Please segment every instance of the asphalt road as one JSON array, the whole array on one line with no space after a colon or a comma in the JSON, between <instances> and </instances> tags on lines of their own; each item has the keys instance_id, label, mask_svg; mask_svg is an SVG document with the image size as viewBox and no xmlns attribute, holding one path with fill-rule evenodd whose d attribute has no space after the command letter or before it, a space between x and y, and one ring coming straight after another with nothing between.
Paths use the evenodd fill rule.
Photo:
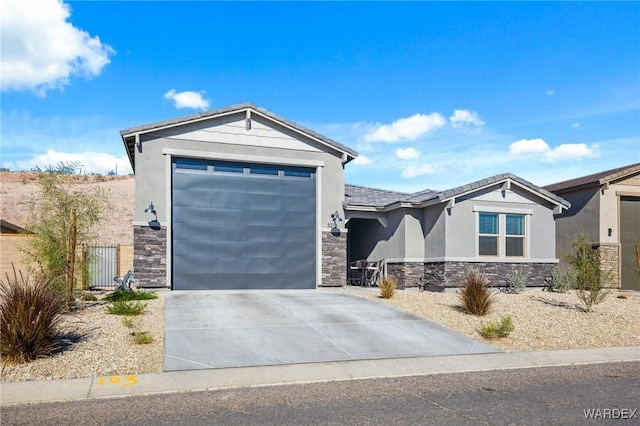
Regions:
<instances>
[{"instance_id":1,"label":"asphalt road","mask_svg":"<svg viewBox=\"0 0 640 426\"><path fill-rule=\"evenodd\" d=\"M601 410L593 412L604 417L596 424L640 424L640 398L640 362L450 374L415 377L337 382L156 395L2 407L0 423L4 425L167 425L235 425L317 425L414 425L423 424L446 425L491 425L514 424L539 425L579 425L595 422L585 420L585 410Z\"/></svg>"}]
</instances>

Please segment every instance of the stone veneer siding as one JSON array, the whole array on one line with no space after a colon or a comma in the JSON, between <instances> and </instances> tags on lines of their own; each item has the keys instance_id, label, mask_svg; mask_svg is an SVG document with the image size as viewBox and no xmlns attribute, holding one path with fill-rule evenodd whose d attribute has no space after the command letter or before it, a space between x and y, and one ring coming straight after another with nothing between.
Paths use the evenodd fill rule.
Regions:
<instances>
[{"instance_id":1,"label":"stone veneer siding","mask_svg":"<svg viewBox=\"0 0 640 426\"><path fill-rule=\"evenodd\" d=\"M505 286L507 278L513 267L527 274L527 287L540 287L545 285L545 278L549 277L556 263L479 262L466 262L444 261L442 262L417 262L391 263L387 264L387 275L395 278L399 288L412 287L422 285L430 289L450 287L458 287L462 285L467 268L476 268L485 274L490 286Z\"/></svg>"},{"instance_id":2,"label":"stone veneer siding","mask_svg":"<svg viewBox=\"0 0 640 426\"><path fill-rule=\"evenodd\" d=\"M322 287L341 287L346 284L347 268L347 232L334 233L322 231Z\"/></svg>"},{"instance_id":3,"label":"stone veneer siding","mask_svg":"<svg viewBox=\"0 0 640 426\"><path fill-rule=\"evenodd\" d=\"M602 271L606 274L610 274L614 286L620 287L620 244L602 243L597 246L597 250L599 251L600 266Z\"/></svg>"},{"instance_id":4,"label":"stone veneer siding","mask_svg":"<svg viewBox=\"0 0 640 426\"><path fill-rule=\"evenodd\" d=\"M419 287L424 279L424 264L416 262L408 262L404 263L387 263L387 275L396 279L396 288L401 289L409 287Z\"/></svg>"},{"instance_id":5,"label":"stone veneer siding","mask_svg":"<svg viewBox=\"0 0 640 426\"><path fill-rule=\"evenodd\" d=\"M167 233L165 227L134 226L134 264L135 282L137 286L145 288L158 288L167 286L166 276L167 264L166 254L167 250Z\"/></svg>"}]
</instances>

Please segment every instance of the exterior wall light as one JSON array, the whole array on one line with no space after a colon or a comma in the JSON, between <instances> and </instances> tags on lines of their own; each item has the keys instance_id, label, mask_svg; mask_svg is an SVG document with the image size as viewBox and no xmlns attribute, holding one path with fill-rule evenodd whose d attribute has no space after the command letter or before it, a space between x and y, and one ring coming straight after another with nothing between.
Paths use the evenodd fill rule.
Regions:
<instances>
[{"instance_id":1,"label":"exterior wall light","mask_svg":"<svg viewBox=\"0 0 640 426\"><path fill-rule=\"evenodd\" d=\"M146 213L153 214L155 217L156 222L157 220L157 213L153 204L153 202L150 202L149 206L143 211Z\"/></svg>"},{"instance_id":2,"label":"exterior wall light","mask_svg":"<svg viewBox=\"0 0 640 426\"><path fill-rule=\"evenodd\" d=\"M342 222L342 219L339 215L339 211L334 211L336 212L331 214L331 218L333 222L333 226L331 230L331 234L335 236L339 236L340 234L340 230L338 224L338 222Z\"/></svg>"}]
</instances>

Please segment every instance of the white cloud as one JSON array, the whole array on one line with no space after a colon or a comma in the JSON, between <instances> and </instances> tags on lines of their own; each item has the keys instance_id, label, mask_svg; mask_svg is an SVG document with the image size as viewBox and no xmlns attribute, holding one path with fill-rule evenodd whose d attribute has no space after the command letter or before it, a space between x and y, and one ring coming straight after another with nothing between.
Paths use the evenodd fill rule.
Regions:
<instances>
[{"instance_id":1,"label":"white cloud","mask_svg":"<svg viewBox=\"0 0 640 426\"><path fill-rule=\"evenodd\" d=\"M469 125L473 125L479 127L483 126L486 123L480 119L477 113L473 111L455 109L453 115L449 117L451 124L454 128L458 128L465 127Z\"/></svg>"},{"instance_id":2,"label":"white cloud","mask_svg":"<svg viewBox=\"0 0 640 426\"><path fill-rule=\"evenodd\" d=\"M351 164L358 165L368 165L372 163L373 162L370 158L363 155L360 155L353 160L352 160Z\"/></svg>"},{"instance_id":3,"label":"white cloud","mask_svg":"<svg viewBox=\"0 0 640 426\"><path fill-rule=\"evenodd\" d=\"M76 162L80 164L80 169L85 173L91 173L106 174L117 169L117 174L128 174L133 173L127 155L117 156L111 154L96 152L80 152L76 153L60 152L50 149L44 154L36 155L26 161L4 162L2 166L12 170L31 170L37 166L44 169L50 166L54 167L60 162Z\"/></svg>"},{"instance_id":4,"label":"white cloud","mask_svg":"<svg viewBox=\"0 0 640 426\"><path fill-rule=\"evenodd\" d=\"M397 149L395 153L397 158L405 160L408 160L418 158L421 154L421 152L412 147L408 147L410 148L403 148Z\"/></svg>"},{"instance_id":5,"label":"white cloud","mask_svg":"<svg viewBox=\"0 0 640 426\"><path fill-rule=\"evenodd\" d=\"M576 122L571 125L571 127L575 129L579 129L581 127L581 123L580 122Z\"/></svg>"},{"instance_id":6,"label":"white cloud","mask_svg":"<svg viewBox=\"0 0 640 426\"><path fill-rule=\"evenodd\" d=\"M556 89L554 88L548 90L546 90L545 93L547 96L551 96L555 95Z\"/></svg>"},{"instance_id":7,"label":"white cloud","mask_svg":"<svg viewBox=\"0 0 640 426\"><path fill-rule=\"evenodd\" d=\"M163 99L173 100L175 108L187 108L203 110L209 109L210 101L203 97L205 91L197 92L192 91L176 92L173 88L163 95Z\"/></svg>"},{"instance_id":8,"label":"white cloud","mask_svg":"<svg viewBox=\"0 0 640 426\"><path fill-rule=\"evenodd\" d=\"M585 158L598 156L598 146L594 145L590 147L583 143L577 144L562 144L550 151L545 153L544 160L547 162L554 162L564 160L580 160Z\"/></svg>"},{"instance_id":9,"label":"white cloud","mask_svg":"<svg viewBox=\"0 0 640 426\"><path fill-rule=\"evenodd\" d=\"M538 138L528 140L524 139L512 143L509 148L509 154L516 156L521 156L535 154L541 154L543 162L553 162L565 160L578 160L589 157L595 157L599 155L597 144L590 147L583 143L573 144L562 144L552 149L543 139Z\"/></svg>"},{"instance_id":10,"label":"white cloud","mask_svg":"<svg viewBox=\"0 0 640 426\"><path fill-rule=\"evenodd\" d=\"M110 63L109 56L116 53L111 47L101 42L99 38L75 27L68 21L72 8L58 0L43 0L36 2L20 0L3 0L0 21L2 29L2 42L0 66L0 86L2 90L33 90L44 96L48 90L59 89L68 84L71 76L93 77L99 75L103 67Z\"/></svg>"},{"instance_id":11,"label":"white cloud","mask_svg":"<svg viewBox=\"0 0 640 426\"><path fill-rule=\"evenodd\" d=\"M550 149L549 145L542 139L538 138L534 139L523 139L512 143L509 147L509 153L513 155L524 155L531 154L548 152Z\"/></svg>"},{"instance_id":12,"label":"white cloud","mask_svg":"<svg viewBox=\"0 0 640 426\"><path fill-rule=\"evenodd\" d=\"M416 114L410 117L399 119L390 124L383 125L379 125L372 131L365 135L364 140L369 141L396 142L405 140L412 141L429 132L438 129L446 124L446 120L438 113L433 113L428 115L420 114Z\"/></svg>"},{"instance_id":13,"label":"white cloud","mask_svg":"<svg viewBox=\"0 0 640 426\"><path fill-rule=\"evenodd\" d=\"M406 167L402 173L402 177L407 178L411 178L426 174L432 174L436 172L436 168L430 165L424 165L420 166L410 166Z\"/></svg>"}]
</instances>

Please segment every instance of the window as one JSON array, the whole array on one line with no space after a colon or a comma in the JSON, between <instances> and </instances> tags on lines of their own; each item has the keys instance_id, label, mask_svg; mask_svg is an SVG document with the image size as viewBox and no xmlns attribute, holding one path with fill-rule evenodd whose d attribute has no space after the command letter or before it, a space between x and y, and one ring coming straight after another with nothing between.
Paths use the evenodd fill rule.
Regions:
<instances>
[{"instance_id":1,"label":"window","mask_svg":"<svg viewBox=\"0 0 640 426\"><path fill-rule=\"evenodd\" d=\"M286 167L288 168L284 168L284 174L285 176L294 177L312 178L314 172L312 169L304 168L296 168Z\"/></svg>"},{"instance_id":2,"label":"window","mask_svg":"<svg viewBox=\"0 0 640 426\"><path fill-rule=\"evenodd\" d=\"M195 170L201 170L206 171L208 166L206 161L186 159L177 159L176 162L176 169Z\"/></svg>"},{"instance_id":3,"label":"window","mask_svg":"<svg viewBox=\"0 0 640 426\"><path fill-rule=\"evenodd\" d=\"M492 213L479 213L479 254L482 256L498 256L498 240L499 218L498 214Z\"/></svg>"},{"instance_id":4,"label":"window","mask_svg":"<svg viewBox=\"0 0 640 426\"><path fill-rule=\"evenodd\" d=\"M506 214L506 221L505 253L507 257L524 257L524 239L525 235L524 226L524 215L520 215Z\"/></svg>"},{"instance_id":5,"label":"window","mask_svg":"<svg viewBox=\"0 0 640 426\"><path fill-rule=\"evenodd\" d=\"M526 223L524 214L517 214L495 213L479 212L478 219L478 256L515 257L524 257L526 252Z\"/></svg>"},{"instance_id":6,"label":"window","mask_svg":"<svg viewBox=\"0 0 640 426\"><path fill-rule=\"evenodd\" d=\"M242 164L230 163L214 163L214 172L235 173L244 173L244 167Z\"/></svg>"}]
</instances>

